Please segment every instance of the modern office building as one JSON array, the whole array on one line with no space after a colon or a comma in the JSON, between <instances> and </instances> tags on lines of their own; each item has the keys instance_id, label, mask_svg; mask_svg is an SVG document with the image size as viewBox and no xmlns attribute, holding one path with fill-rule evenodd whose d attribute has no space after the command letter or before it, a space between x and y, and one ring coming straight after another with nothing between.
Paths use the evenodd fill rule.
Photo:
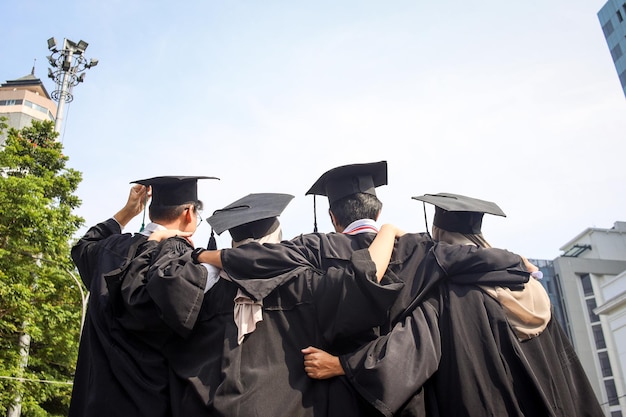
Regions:
<instances>
[{"instance_id":1,"label":"modern office building","mask_svg":"<svg viewBox=\"0 0 626 417\"><path fill-rule=\"evenodd\" d=\"M554 270L562 296L566 328L584 368L605 411L607 416L616 417L626 416L626 383L624 377L626 373L626 222L617 221L611 229L595 228L588 228L559 249L564 253L553 261Z\"/></svg>"},{"instance_id":2,"label":"modern office building","mask_svg":"<svg viewBox=\"0 0 626 417\"><path fill-rule=\"evenodd\" d=\"M31 125L32 120L49 120L54 122L57 109L57 105L51 98L41 80L36 77L33 70L30 74L15 80L6 81L6 83L0 85L0 117L6 117L9 126L18 129ZM0 147L6 139L6 131L0 135Z\"/></svg>"},{"instance_id":3,"label":"modern office building","mask_svg":"<svg viewBox=\"0 0 626 417\"><path fill-rule=\"evenodd\" d=\"M625 95L626 95L626 55L626 20L626 0L609 0L601 9L598 13L598 17L619 77L620 82Z\"/></svg>"}]
</instances>

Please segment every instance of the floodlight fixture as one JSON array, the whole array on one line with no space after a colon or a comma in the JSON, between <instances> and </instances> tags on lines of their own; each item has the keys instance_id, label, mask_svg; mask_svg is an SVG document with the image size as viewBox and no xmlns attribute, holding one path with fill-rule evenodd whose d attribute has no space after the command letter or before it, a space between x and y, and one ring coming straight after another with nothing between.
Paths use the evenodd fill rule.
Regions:
<instances>
[{"instance_id":1,"label":"floodlight fixture","mask_svg":"<svg viewBox=\"0 0 626 417\"><path fill-rule=\"evenodd\" d=\"M56 41L54 37L52 37L47 40L48 45L48 49L56 52Z\"/></svg>"},{"instance_id":2,"label":"floodlight fixture","mask_svg":"<svg viewBox=\"0 0 626 417\"><path fill-rule=\"evenodd\" d=\"M53 53L47 58L52 68L48 70L48 77L54 80L56 84L56 88L51 94L51 98L59 102L55 122L55 131L60 132L65 102L66 103L73 101L72 88L85 81L85 71L98 64L98 60L93 58L89 60L83 56L85 51L89 44L82 39L77 43L66 38L63 39L63 46L60 51L57 47L56 41L53 37L48 40L48 47Z\"/></svg>"},{"instance_id":3,"label":"floodlight fixture","mask_svg":"<svg viewBox=\"0 0 626 417\"><path fill-rule=\"evenodd\" d=\"M82 40L80 40L77 45L77 48L82 52L84 52L88 46L88 43Z\"/></svg>"}]
</instances>

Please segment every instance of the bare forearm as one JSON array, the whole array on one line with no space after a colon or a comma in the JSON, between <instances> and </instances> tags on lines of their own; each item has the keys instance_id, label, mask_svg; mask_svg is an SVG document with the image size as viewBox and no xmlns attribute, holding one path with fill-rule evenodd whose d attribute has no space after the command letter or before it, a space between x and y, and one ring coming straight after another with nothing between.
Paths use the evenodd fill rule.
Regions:
<instances>
[{"instance_id":1,"label":"bare forearm","mask_svg":"<svg viewBox=\"0 0 626 417\"><path fill-rule=\"evenodd\" d=\"M198 257L198 261L202 263L206 263L214 266L218 268L222 269L221 254L221 250L208 250L201 253Z\"/></svg>"},{"instance_id":2,"label":"bare forearm","mask_svg":"<svg viewBox=\"0 0 626 417\"><path fill-rule=\"evenodd\" d=\"M401 230L390 224L384 224L381 228L368 250L372 259L376 266L376 276L379 283L381 280L389 264L393 249L396 237L402 236L403 232Z\"/></svg>"}]
</instances>

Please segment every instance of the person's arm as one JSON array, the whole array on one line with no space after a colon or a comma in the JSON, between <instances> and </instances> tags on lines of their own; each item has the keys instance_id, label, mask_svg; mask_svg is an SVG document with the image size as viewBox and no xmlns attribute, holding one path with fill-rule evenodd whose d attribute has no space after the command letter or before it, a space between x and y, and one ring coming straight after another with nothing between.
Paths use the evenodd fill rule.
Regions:
<instances>
[{"instance_id":1,"label":"person's arm","mask_svg":"<svg viewBox=\"0 0 626 417\"><path fill-rule=\"evenodd\" d=\"M220 269L223 269L222 265L221 256L221 250L206 250L199 254L197 258L199 263L204 263L215 266Z\"/></svg>"},{"instance_id":2,"label":"person's arm","mask_svg":"<svg viewBox=\"0 0 626 417\"><path fill-rule=\"evenodd\" d=\"M368 249L371 257L376 266L376 275L378 282L380 282L389 264L394 247L395 239L405 234L403 231L391 224L383 224L376 237Z\"/></svg>"},{"instance_id":3,"label":"person's arm","mask_svg":"<svg viewBox=\"0 0 626 417\"><path fill-rule=\"evenodd\" d=\"M147 200L151 196L151 192L150 188L142 185L134 185L131 189L126 205L112 217L119 223L122 228L126 226L132 219L143 211Z\"/></svg>"},{"instance_id":4,"label":"person's arm","mask_svg":"<svg viewBox=\"0 0 626 417\"><path fill-rule=\"evenodd\" d=\"M195 263L191 257L192 247L181 237L167 239L163 242L147 241L141 246L139 251L127 265L110 278L120 282L124 307L134 319L133 323L144 330L162 330L164 325L181 336L186 337L194 327L200 311L209 278L208 269Z\"/></svg>"},{"instance_id":5,"label":"person's arm","mask_svg":"<svg viewBox=\"0 0 626 417\"><path fill-rule=\"evenodd\" d=\"M129 221L143 210L144 204L146 197L149 193L145 186L137 185L132 187L127 201L124 207L120 210L112 217L90 228L76 243L71 250L71 256L74 263L77 267L81 277L88 289L91 285L93 268L97 265L96 259L99 255L101 248L100 242L111 236L122 234L122 229Z\"/></svg>"}]
</instances>

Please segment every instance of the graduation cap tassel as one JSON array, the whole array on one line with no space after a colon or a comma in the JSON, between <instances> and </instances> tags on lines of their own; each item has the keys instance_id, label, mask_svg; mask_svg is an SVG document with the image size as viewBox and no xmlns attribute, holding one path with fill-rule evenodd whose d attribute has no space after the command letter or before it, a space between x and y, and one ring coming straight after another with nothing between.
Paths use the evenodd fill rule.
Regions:
<instances>
[{"instance_id":1,"label":"graduation cap tassel","mask_svg":"<svg viewBox=\"0 0 626 417\"><path fill-rule=\"evenodd\" d=\"M317 223L316 212L316 197L317 196L313 195L314 201L314 233L317 233L318 231Z\"/></svg>"},{"instance_id":2,"label":"graduation cap tassel","mask_svg":"<svg viewBox=\"0 0 626 417\"><path fill-rule=\"evenodd\" d=\"M147 192L144 201L144 208L143 213L142 224L139 231L140 233L144 231L145 227L145 221L147 205L148 196Z\"/></svg>"},{"instance_id":3,"label":"graduation cap tassel","mask_svg":"<svg viewBox=\"0 0 626 417\"><path fill-rule=\"evenodd\" d=\"M425 202L423 202L424 215L426 230L426 232L430 239L432 240L432 237L429 230L428 222L426 213Z\"/></svg>"},{"instance_id":4,"label":"graduation cap tassel","mask_svg":"<svg viewBox=\"0 0 626 417\"><path fill-rule=\"evenodd\" d=\"M211 230L211 234L207 245L207 249L210 250L217 250L217 245L216 240L214 236L214 232L212 228Z\"/></svg>"}]
</instances>

